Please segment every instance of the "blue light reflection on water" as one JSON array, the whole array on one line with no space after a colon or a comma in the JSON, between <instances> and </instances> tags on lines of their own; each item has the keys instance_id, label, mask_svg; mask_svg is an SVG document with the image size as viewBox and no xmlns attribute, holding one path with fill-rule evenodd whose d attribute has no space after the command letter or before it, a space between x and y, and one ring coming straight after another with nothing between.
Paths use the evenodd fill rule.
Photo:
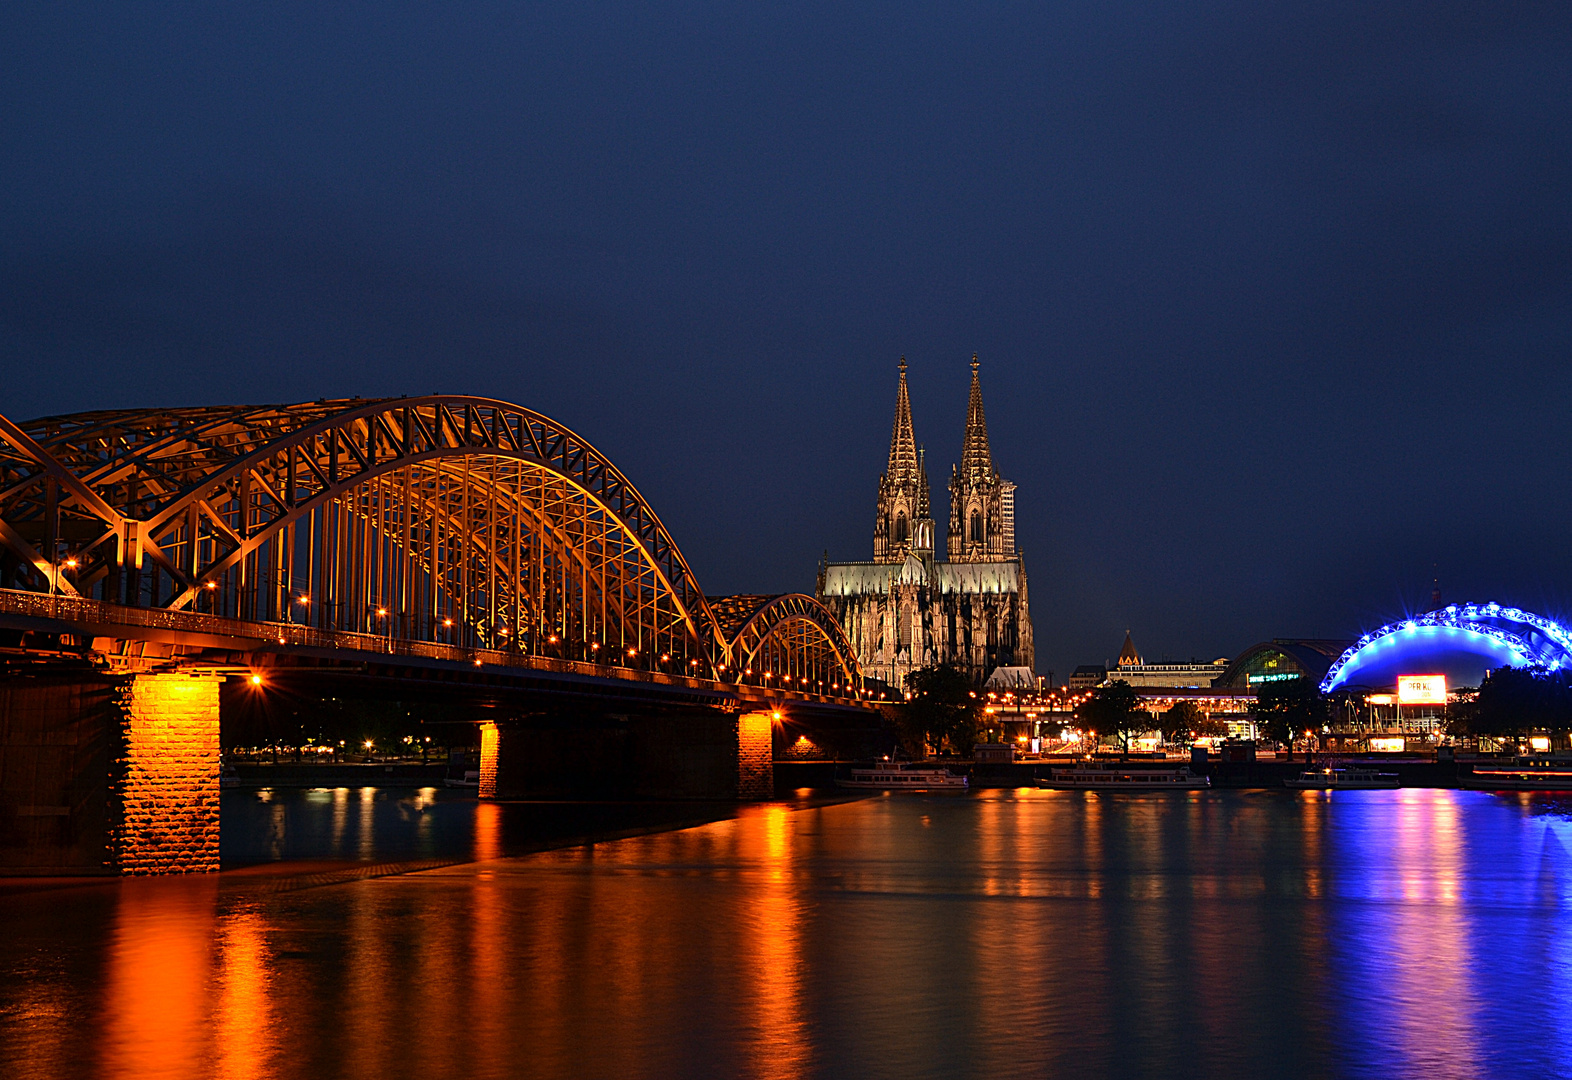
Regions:
<instances>
[{"instance_id":1,"label":"blue light reflection on water","mask_svg":"<svg viewBox=\"0 0 1572 1080\"><path fill-rule=\"evenodd\" d=\"M1394 1077L1572 1076L1572 1046L1563 1023L1553 1021L1572 986L1572 942L1563 923L1572 895L1572 869L1563 838L1572 828L1557 804L1531 796L1407 789L1376 799L1363 792L1304 797L1339 801L1330 822L1328 872L1335 884L1330 938L1341 977L1331 983L1336 1003L1333 1011L1347 1025L1339 1049L1344 1075Z\"/></svg>"},{"instance_id":2,"label":"blue light reflection on water","mask_svg":"<svg viewBox=\"0 0 1572 1080\"><path fill-rule=\"evenodd\" d=\"M0 893L0 1062L18 1076L281 1075L659 1076L1568 1077L1572 1063L1562 1004L1572 990L1570 807L1545 798L1442 791L1303 793L1258 791L1134 797L1022 790L945 798L883 797L828 807L759 806L702 827L506 859L506 813L535 810L445 797L414 807L416 793L349 790L268 801L246 792L257 845L339 859L480 856L489 861L367 880L224 875L222 880L128 881L69 891Z\"/></svg>"}]
</instances>

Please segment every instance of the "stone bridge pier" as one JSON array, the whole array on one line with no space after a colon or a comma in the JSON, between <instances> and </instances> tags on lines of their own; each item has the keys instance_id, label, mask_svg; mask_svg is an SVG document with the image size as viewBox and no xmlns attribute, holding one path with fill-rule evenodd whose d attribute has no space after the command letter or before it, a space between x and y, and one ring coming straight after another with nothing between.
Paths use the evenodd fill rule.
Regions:
<instances>
[{"instance_id":1,"label":"stone bridge pier","mask_svg":"<svg viewBox=\"0 0 1572 1080\"><path fill-rule=\"evenodd\" d=\"M0 679L0 873L59 875L94 873L153 874L209 872L219 870L219 793L220 781L219 676L144 674L118 677L85 671Z\"/></svg>"},{"instance_id":2,"label":"stone bridge pier","mask_svg":"<svg viewBox=\"0 0 1572 1080\"><path fill-rule=\"evenodd\" d=\"M629 797L713 799L769 799L774 793L772 738L775 715L768 711L728 712L708 707L640 714L613 714L594 716L539 716L484 722L481 729L480 798L489 799L552 797Z\"/></svg>"}]
</instances>

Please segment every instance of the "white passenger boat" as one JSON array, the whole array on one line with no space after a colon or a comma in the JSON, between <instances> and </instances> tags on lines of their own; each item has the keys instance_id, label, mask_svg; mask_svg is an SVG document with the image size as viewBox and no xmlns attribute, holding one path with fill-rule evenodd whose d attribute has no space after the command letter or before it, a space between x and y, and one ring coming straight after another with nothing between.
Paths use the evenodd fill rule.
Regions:
<instances>
[{"instance_id":1,"label":"white passenger boat","mask_svg":"<svg viewBox=\"0 0 1572 1080\"><path fill-rule=\"evenodd\" d=\"M1460 787L1477 790L1554 791L1572 791L1572 760L1563 759L1520 757L1510 761L1494 762L1480 761L1474 765L1471 772L1459 774L1458 781Z\"/></svg>"},{"instance_id":2,"label":"white passenger boat","mask_svg":"<svg viewBox=\"0 0 1572 1080\"><path fill-rule=\"evenodd\" d=\"M843 788L917 792L936 791L967 791L969 782L967 777L953 774L946 769L902 763L882 762L869 767L853 767L848 778L836 777L836 785Z\"/></svg>"},{"instance_id":3,"label":"white passenger boat","mask_svg":"<svg viewBox=\"0 0 1572 1080\"><path fill-rule=\"evenodd\" d=\"M1327 766L1323 768L1303 771L1297 779L1286 779L1283 784L1290 788L1312 790L1394 789L1400 787L1399 775L1392 773L1382 773L1372 769Z\"/></svg>"},{"instance_id":4,"label":"white passenger boat","mask_svg":"<svg viewBox=\"0 0 1572 1080\"><path fill-rule=\"evenodd\" d=\"M1173 769L1127 769L1097 766L1051 770L1050 778L1037 780L1037 787L1064 790L1097 790L1135 792L1208 789L1211 785L1209 777L1193 775L1188 767Z\"/></svg>"}]
</instances>

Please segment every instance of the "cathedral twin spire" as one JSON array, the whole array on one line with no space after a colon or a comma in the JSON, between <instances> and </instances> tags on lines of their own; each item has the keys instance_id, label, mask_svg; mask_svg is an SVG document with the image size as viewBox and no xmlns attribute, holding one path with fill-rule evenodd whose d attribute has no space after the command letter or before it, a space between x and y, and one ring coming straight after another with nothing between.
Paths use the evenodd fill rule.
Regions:
<instances>
[{"instance_id":1,"label":"cathedral twin spire","mask_svg":"<svg viewBox=\"0 0 1572 1080\"><path fill-rule=\"evenodd\" d=\"M899 366L897 405L887 470L880 480L879 503L874 542L875 562L901 562L912 553L932 555L934 526L931 520L929 486L922 453L915 442L906 374L907 363L902 356Z\"/></svg>"},{"instance_id":2,"label":"cathedral twin spire","mask_svg":"<svg viewBox=\"0 0 1572 1080\"><path fill-rule=\"evenodd\" d=\"M970 477L992 477L993 470L980 385L978 357L975 353L971 361L972 375L960 473Z\"/></svg>"},{"instance_id":3,"label":"cathedral twin spire","mask_svg":"<svg viewBox=\"0 0 1572 1080\"><path fill-rule=\"evenodd\" d=\"M914 436L908 386L906 376L907 364L903 356L899 364L899 379L896 411L891 443L887 475L894 477L915 474L917 467L917 454Z\"/></svg>"},{"instance_id":4,"label":"cathedral twin spire","mask_svg":"<svg viewBox=\"0 0 1572 1080\"><path fill-rule=\"evenodd\" d=\"M950 561L1003 561L1014 557L1013 500L1014 485L1000 479L992 463L981 394L978 359L974 353L969 401L961 464L950 479L951 513L946 549ZM897 401L888 466L881 479L874 543L874 559L879 562L900 562L912 554L931 558L934 549L928 480L922 453L914 439L905 357L900 358Z\"/></svg>"}]
</instances>

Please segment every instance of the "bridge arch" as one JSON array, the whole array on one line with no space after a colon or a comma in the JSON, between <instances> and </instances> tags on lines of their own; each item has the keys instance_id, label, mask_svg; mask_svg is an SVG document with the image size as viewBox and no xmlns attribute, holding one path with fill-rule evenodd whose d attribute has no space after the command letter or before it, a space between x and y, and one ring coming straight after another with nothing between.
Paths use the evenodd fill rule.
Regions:
<instances>
[{"instance_id":1,"label":"bridge arch","mask_svg":"<svg viewBox=\"0 0 1572 1080\"><path fill-rule=\"evenodd\" d=\"M488 398L436 395L416 398L327 400L296 405L108 411L45 418L19 425L0 417L0 587L83 595L113 602L469 645L503 646L563 658L612 662L715 678L774 650L791 670L847 689L859 685L853 655L832 615L809 597L775 598L730 632L722 627L673 538L643 496L603 454L575 432L532 410Z\"/></svg>"},{"instance_id":2,"label":"bridge arch","mask_svg":"<svg viewBox=\"0 0 1572 1080\"><path fill-rule=\"evenodd\" d=\"M727 641L726 662L729 671L747 681L791 689L838 694L843 690L861 688L861 677L855 654L840 624L831 611L811 595L794 593L773 596L747 595L711 599L711 607Z\"/></svg>"}]
</instances>

